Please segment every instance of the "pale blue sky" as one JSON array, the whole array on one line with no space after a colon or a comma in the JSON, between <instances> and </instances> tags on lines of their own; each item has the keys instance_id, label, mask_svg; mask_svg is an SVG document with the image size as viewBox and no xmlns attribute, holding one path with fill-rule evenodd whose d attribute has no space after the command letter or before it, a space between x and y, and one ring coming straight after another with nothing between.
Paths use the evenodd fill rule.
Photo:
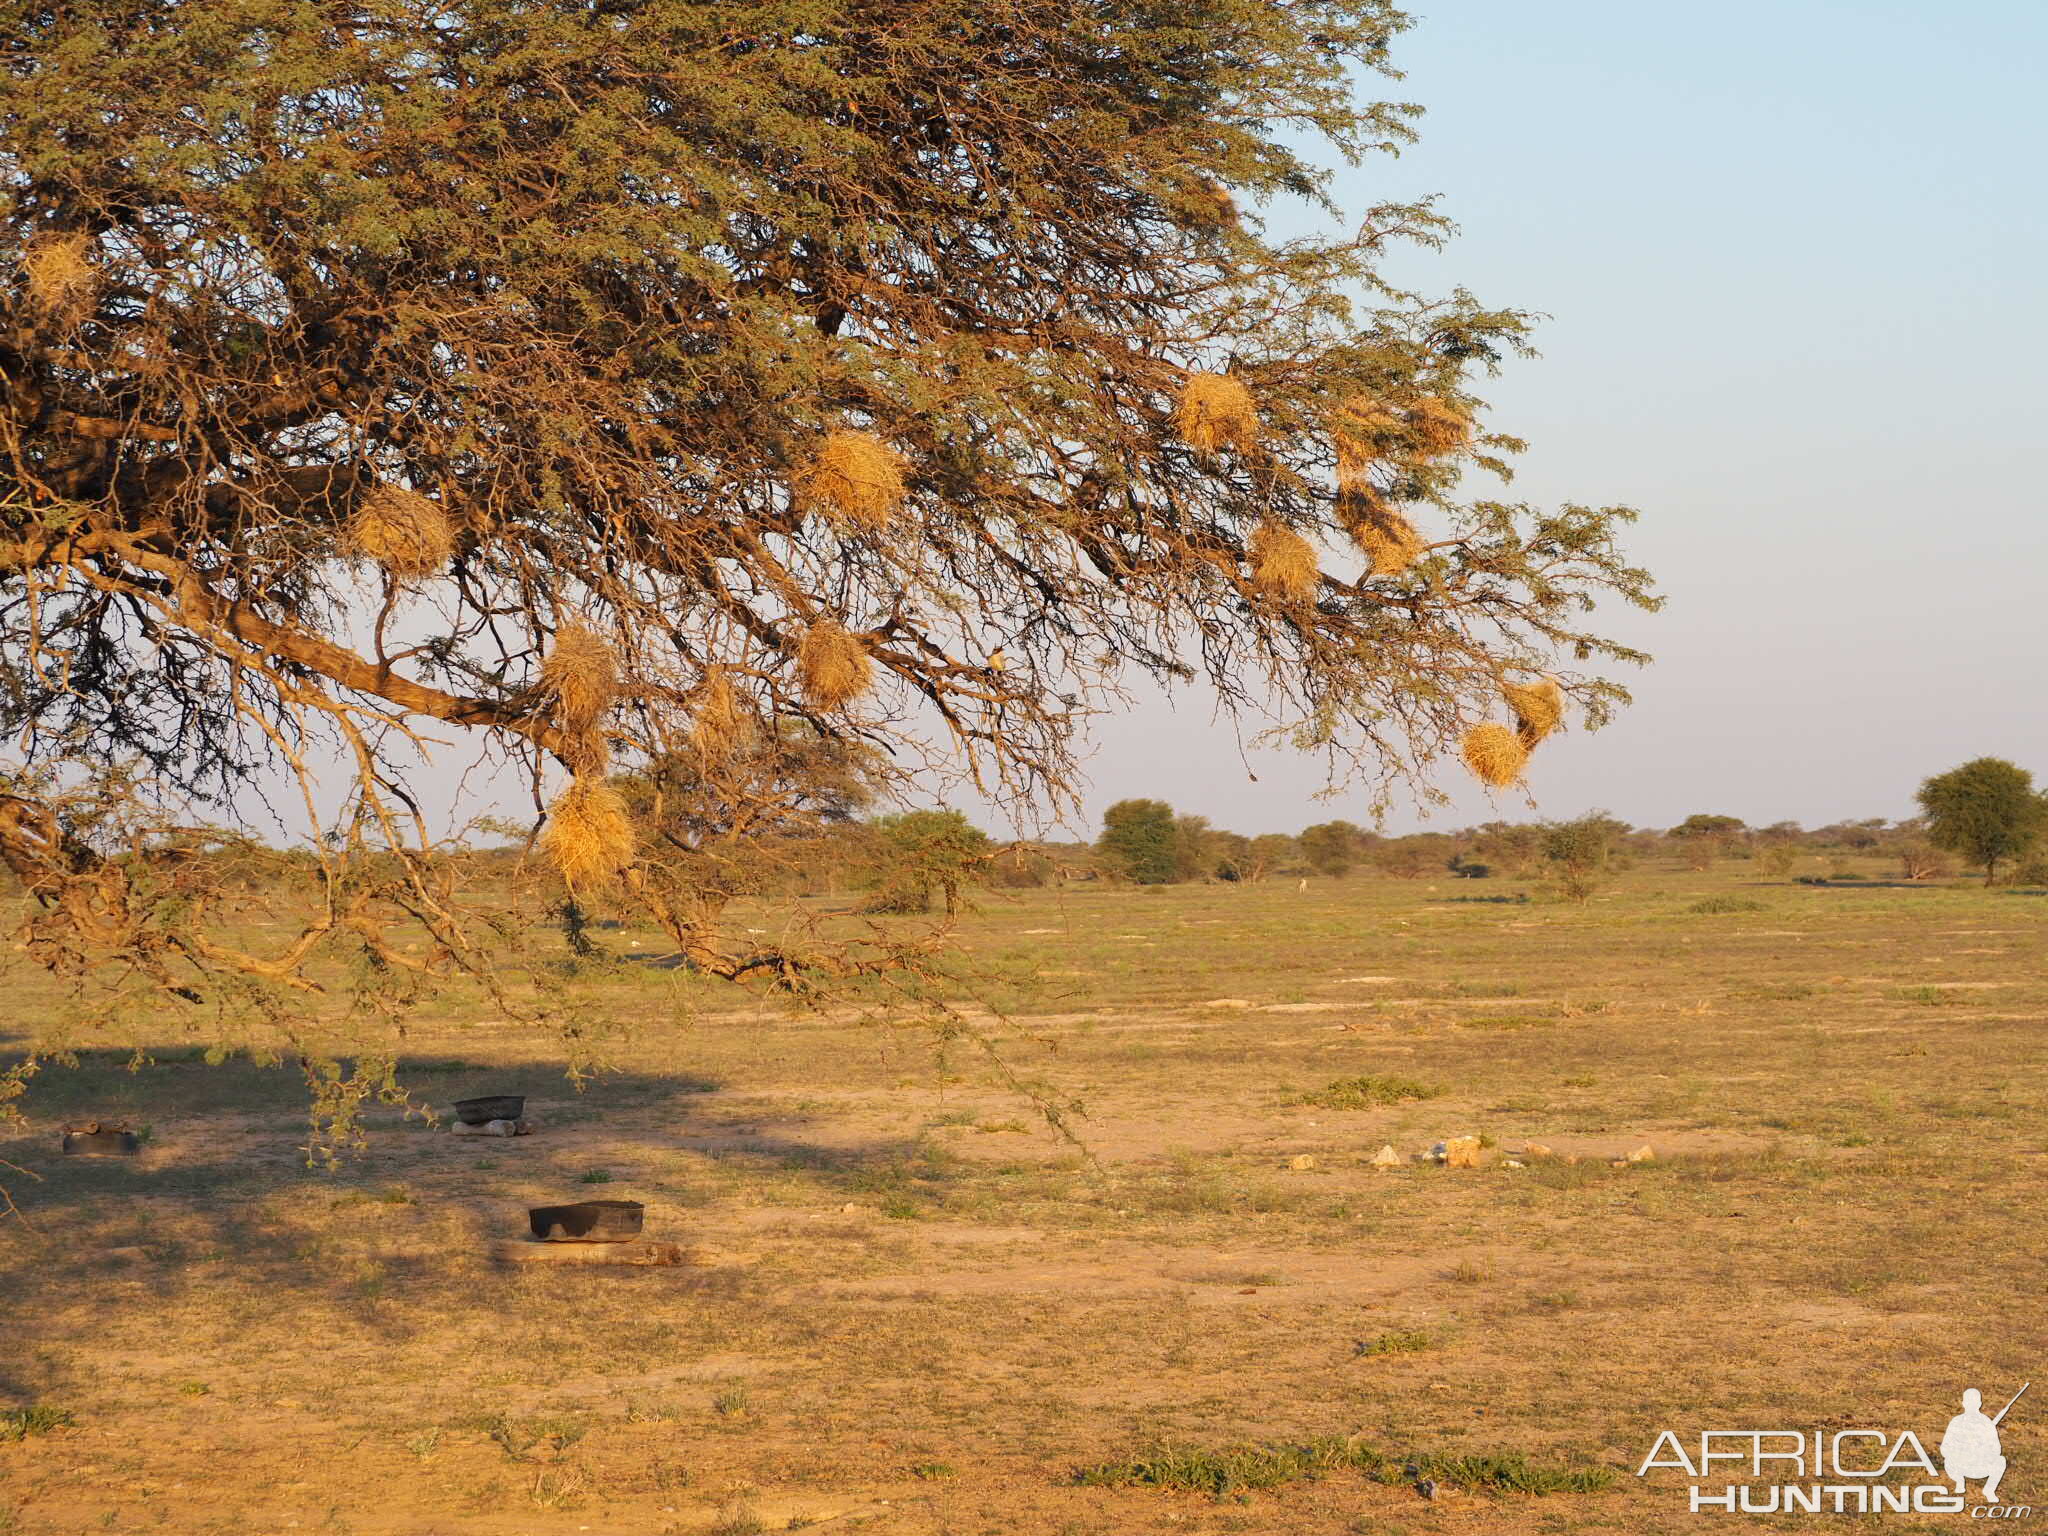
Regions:
<instances>
[{"instance_id":1,"label":"pale blue sky","mask_svg":"<svg viewBox=\"0 0 2048 1536\"><path fill-rule=\"evenodd\" d=\"M1910 814L1918 780L1974 754L2007 755L2048 776L2048 730L2039 695L2047 630L2043 474L2029 460L2043 437L2048 221L2042 203L2048 5L1998 0L1929 5L1746 0L1684 7L1612 0L1474 0L1427 9L1396 51L1408 77L1387 92L1427 107L1417 147L1343 174L1345 206L1437 192L1463 232L1449 250L1404 263L1401 276L1433 291L1464 283L1487 302L1544 311L1540 360L1515 365L1491 390L1496 424L1532 441L1514 492L1526 500L1629 501L1644 512L1631 544L1670 598L1661 615L1612 614L1608 627L1658 658L1625 678L1638 703L1608 730L1547 743L1531 769L1539 810L1505 799L1498 815L1569 815L1597 805L1640 825L1666 825L1699 810L1757 821ZM1251 784L1199 697L1149 705L1098 730L1089 810L1144 792L1247 833L1365 812L1363 795L1311 807L1315 765L1261 754ZM1497 815L1455 766L1442 775L1458 802L1429 820L1442 828Z\"/></svg>"}]
</instances>

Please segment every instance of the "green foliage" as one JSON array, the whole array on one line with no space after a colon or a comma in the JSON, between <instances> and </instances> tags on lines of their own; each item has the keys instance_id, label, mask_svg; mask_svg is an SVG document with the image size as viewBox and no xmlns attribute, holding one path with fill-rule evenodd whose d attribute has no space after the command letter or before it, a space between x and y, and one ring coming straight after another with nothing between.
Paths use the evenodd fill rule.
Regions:
<instances>
[{"instance_id":1,"label":"green foliage","mask_svg":"<svg viewBox=\"0 0 2048 1536\"><path fill-rule=\"evenodd\" d=\"M633 901L699 973L780 986L911 964L901 945L775 953L726 907L759 887L758 856L866 803L862 773L968 780L1044 804L1073 793L1086 720L1125 684L1206 681L1225 706L1284 701L1282 731L1384 787L1423 774L1508 668L1573 656L1572 699L1596 725L1627 700L1595 667L1646 658L1580 626L1597 597L1658 606L1621 546L1629 508L1493 500L1519 442L1481 418L1485 378L1528 346L1533 315L1387 281L1381 267L1451 231L1427 202L1335 203L1333 169L1406 144L1419 107L1373 98L1409 18L1389 0L1136 7L816 4L770 12L676 2L349 8L216 0L199 5L13 7L0 164L0 333L9 338L0 434L0 737L46 780L0 819L5 859L49 898L29 951L65 977L119 976L227 1018L265 989L279 1014L356 945L386 1035L442 981L487 984L461 884L437 880L419 822L420 721L500 755L507 800L577 775L544 847L583 902ZM254 953L217 942L228 916L146 859L130 884L117 838L45 823L55 786L111 777L166 835L274 768L336 811L308 870L336 919L305 943L278 933ZM1338 486L1340 457L1432 527L1424 566L1309 605L1256 579L1249 543L1269 521L1341 548L1363 488ZM1248 416L1222 442L1176 410L1192 379L1228 373ZM819 490L830 445L852 441L892 490L855 508ZM349 781L295 743L336 736ZM596 792L617 769L639 827Z\"/></svg>"},{"instance_id":2,"label":"green foliage","mask_svg":"<svg viewBox=\"0 0 2048 1536\"><path fill-rule=\"evenodd\" d=\"M42 1404L35 1404L17 1408L0 1410L0 1443L12 1441L18 1442L32 1435L46 1434L57 1429L73 1427L76 1421L68 1411Z\"/></svg>"},{"instance_id":3,"label":"green foliage","mask_svg":"<svg viewBox=\"0 0 2048 1536\"><path fill-rule=\"evenodd\" d=\"M1541 849L1543 859L1562 893L1570 900L1582 902L1589 898L1606 872L1618 824L1603 812L1596 811L1571 821L1545 824Z\"/></svg>"},{"instance_id":4,"label":"green foliage","mask_svg":"<svg viewBox=\"0 0 2048 1536\"><path fill-rule=\"evenodd\" d=\"M881 888L868 904L870 912L919 913L929 910L934 886L942 893L946 915L956 915L963 889L985 881L992 846L987 834L972 824L962 812L949 810L911 812L878 818L871 824L880 841Z\"/></svg>"},{"instance_id":5,"label":"green foliage","mask_svg":"<svg viewBox=\"0 0 2048 1536\"><path fill-rule=\"evenodd\" d=\"M1170 883L1180 877L1180 833L1173 810L1166 802L1154 799L1126 799L1107 808L1097 848L1110 872L1135 883L1149 885Z\"/></svg>"},{"instance_id":6,"label":"green foliage","mask_svg":"<svg viewBox=\"0 0 2048 1536\"><path fill-rule=\"evenodd\" d=\"M1360 859L1367 838L1361 829L1348 821L1336 820L1307 827L1298 837L1301 854L1318 874L1342 877L1351 870Z\"/></svg>"},{"instance_id":7,"label":"green foliage","mask_svg":"<svg viewBox=\"0 0 2048 1536\"><path fill-rule=\"evenodd\" d=\"M1334 168L1407 143L1418 107L1373 99L1408 19L1392 0L1211 0L1161 7L810 4L767 10L656 0L375 7L215 1L10 7L0 197L0 742L0 863L37 892L20 948L73 987L88 1028L152 1040L172 1002L219 1041L269 1037L310 1068L317 1153L345 1144L371 1102L403 1102L382 1066L437 995L550 1030L576 1073L604 1053L584 984L614 963L589 930L629 905L692 977L819 996L941 964L884 927L811 924L737 903L875 873L847 824L884 788L918 804L963 781L1040 807L1072 798L1090 717L1129 686L1205 684L1227 710L1274 701L1280 729L1384 793L1438 761L1505 672L1569 656L1573 701L1595 726L1627 701L1600 669L1647 658L1584 627L1597 599L1659 604L1622 546L1629 508L1495 500L1519 442L1482 416L1488 375L1530 346L1531 314L1413 287L1406 252L1451 232L1428 202L1334 203ZM1343 550L1365 488L1339 488L1340 458L1431 529L1428 558L1398 576L1333 567L1324 602L1259 581L1250 544L1267 523ZM269 819L248 789L276 775L327 820L293 861L306 928L250 922L194 821ZM462 754L489 760L504 803L534 800L514 853L488 896L428 838L423 779ZM1129 879L1258 878L1257 851L1195 829L1126 849ZM979 856L949 837L891 849L881 906L955 905ZM1194 379L1228 372L1248 417L1211 442L1177 410ZM835 501L819 471L850 440L889 494ZM533 913L553 905L575 963L522 947Z\"/></svg>"},{"instance_id":8,"label":"green foliage","mask_svg":"<svg viewBox=\"0 0 2048 1536\"><path fill-rule=\"evenodd\" d=\"M1720 915L1766 911L1765 904L1752 899L1723 894L1703 899L1687 908L1690 913L1701 915Z\"/></svg>"},{"instance_id":9,"label":"green foliage","mask_svg":"<svg viewBox=\"0 0 2048 1536\"><path fill-rule=\"evenodd\" d=\"M1927 822L1929 842L1985 867L1987 885L1995 880L1999 862L2025 854L2048 822L2048 804L2033 788L2032 774L2008 761L1984 756L1924 781L1916 795Z\"/></svg>"},{"instance_id":10,"label":"green foliage","mask_svg":"<svg viewBox=\"0 0 2048 1536\"><path fill-rule=\"evenodd\" d=\"M1671 829L1669 835L1678 838L1705 837L1723 839L1745 833L1748 825L1739 818L1727 815L1695 813Z\"/></svg>"},{"instance_id":11,"label":"green foliage","mask_svg":"<svg viewBox=\"0 0 2048 1536\"><path fill-rule=\"evenodd\" d=\"M1443 1095L1443 1088L1396 1076L1373 1074L1337 1080L1323 1088L1291 1102L1330 1109L1355 1110L1403 1102L1426 1100Z\"/></svg>"}]
</instances>

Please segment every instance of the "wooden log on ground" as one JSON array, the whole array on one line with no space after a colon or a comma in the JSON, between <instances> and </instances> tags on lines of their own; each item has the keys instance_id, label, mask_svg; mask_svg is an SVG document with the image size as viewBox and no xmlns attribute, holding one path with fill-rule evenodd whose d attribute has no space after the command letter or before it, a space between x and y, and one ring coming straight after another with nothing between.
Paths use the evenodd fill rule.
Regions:
<instances>
[{"instance_id":1,"label":"wooden log on ground","mask_svg":"<svg viewBox=\"0 0 2048 1536\"><path fill-rule=\"evenodd\" d=\"M602 1243L541 1241L527 1238L497 1240L493 1245L494 1256L508 1262L590 1265L646 1266L677 1265L701 1267L748 1262L753 1256L734 1254L712 1248L668 1242L640 1241Z\"/></svg>"}]
</instances>

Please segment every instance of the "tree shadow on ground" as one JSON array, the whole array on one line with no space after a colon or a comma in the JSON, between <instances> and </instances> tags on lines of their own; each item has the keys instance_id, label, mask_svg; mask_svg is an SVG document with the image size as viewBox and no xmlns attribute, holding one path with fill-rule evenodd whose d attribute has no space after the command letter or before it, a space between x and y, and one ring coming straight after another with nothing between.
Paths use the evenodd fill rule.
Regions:
<instances>
[{"instance_id":1,"label":"tree shadow on ground","mask_svg":"<svg viewBox=\"0 0 2048 1536\"><path fill-rule=\"evenodd\" d=\"M365 1112L365 1145L330 1170L307 1166L307 1091L295 1067L208 1060L182 1045L79 1052L77 1066L47 1064L20 1105L29 1121L0 1142L0 1157L26 1171L3 1178L23 1214L0 1226L0 1290L9 1295L0 1360L0 1405L32 1403L66 1387L61 1341L76 1332L81 1297L125 1318L253 1308L252 1322L396 1343L432 1329L488 1329L523 1275L547 1270L556 1284L659 1298L658 1306L768 1294L774 1282L745 1270L600 1268L580 1279L496 1256L495 1240L524 1236L529 1206L624 1196L649 1203L649 1239L688 1237L691 1213L717 1204L740 1184L773 1181L792 1210L898 1191L942 1201L951 1174L923 1141L900 1137L822 1144L804 1134L815 1116L728 1100L719 1080L694 1073L610 1072L576 1093L555 1065L533 1062L488 1066L448 1054L403 1057L399 1081L438 1112L439 1124L386 1107ZM452 1101L494 1093L526 1094L536 1134L505 1139L450 1135ZM84 1119L126 1122L149 1133L138 1157L69 1157L59 1150L63 1124ZM606 1159L638 1170L600 1179ZM22 1041L0 1037L0 1054Z\"/></svg>"}]
</instances>

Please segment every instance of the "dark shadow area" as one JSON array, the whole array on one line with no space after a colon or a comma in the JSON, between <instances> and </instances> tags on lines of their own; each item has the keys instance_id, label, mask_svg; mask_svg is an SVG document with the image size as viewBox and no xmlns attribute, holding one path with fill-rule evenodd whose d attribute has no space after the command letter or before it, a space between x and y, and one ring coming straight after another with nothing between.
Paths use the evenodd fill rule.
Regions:
<instances>
[{"instance_id":1,"label":"dark shadow area","mask_svg":"<svg viewBox=\"0 0 2048 1536\"><path fill-rule=\"evenodd\" d=\"M1890 880L1839 880L1815 876L1800 876L1789 882L1748 882L1754 885L1772 884L1782 888L1794 888L1845 890L1905 890L1926 891L1950 888L1943 885L1924 881Z\"/></svg>"},{"instance_id":2,"label":"dark shadow area","mask_svg":"<svg viewBox=\"0 0 2048 1536\"><path fill-rule=\"evenodd\" d=\"M308 1093L294 1063L262 1068L240 1058L210 1064L203 1050L182 1044L148 1048L138 1066L131 1051L79 1051L77 1067L46 1064L19 1105L29 1122L0 1137L1 1179L23 1214L0 1225L0 1292L5 1294L0 1406L30 1404L62 1390L62 1371L40 1357L78 1332L77 1298L97 1294L125 1322L182 1307L261 1303L262 1320L399 1342L443 1326L488 1325L517 1276L554 1275L564 1284L644 1287L651 1306L747 1295L768 1285L750 1270L553 1266L499 1260L492 1243L525 1235L529 1206L622 1196L662 1208L644 1234L651 1240L690 1239L676 1212L713 1206L743 1186L776 1181L793 1210L864 1196L941 1210L960 1169L943 1151L915 1137L823 1146L803 1139L813 1116L722 1099L723 1083L704 1074L615 1072L593 1079L579 1094L554 1063L484 1065L452 1055L402 1057L398 1078L441 1122L378 1105L363 1112L364 1146L330 1170L306 1166ZM453 1135L452 1101L496 1093L525 1094L535 1134L507 1138ZM147 1130L140 1156L97 1159L62 1154L61 1126L90 1117ZM613 1170L584 1135L601 1130Z\"/></svg>"},{"instance_id":3,"label":"dark shadow area","mask_svg":"<svg viewBox=\"0 0 2048 1536\"><path fill-rule=\"evenodd\" d=\"M1430 904L1528 905L1531 899L1528 894L1517 894L1511 895L1477 896L1457 896L1433 898Z\"/></svg>"}]
</instances>

